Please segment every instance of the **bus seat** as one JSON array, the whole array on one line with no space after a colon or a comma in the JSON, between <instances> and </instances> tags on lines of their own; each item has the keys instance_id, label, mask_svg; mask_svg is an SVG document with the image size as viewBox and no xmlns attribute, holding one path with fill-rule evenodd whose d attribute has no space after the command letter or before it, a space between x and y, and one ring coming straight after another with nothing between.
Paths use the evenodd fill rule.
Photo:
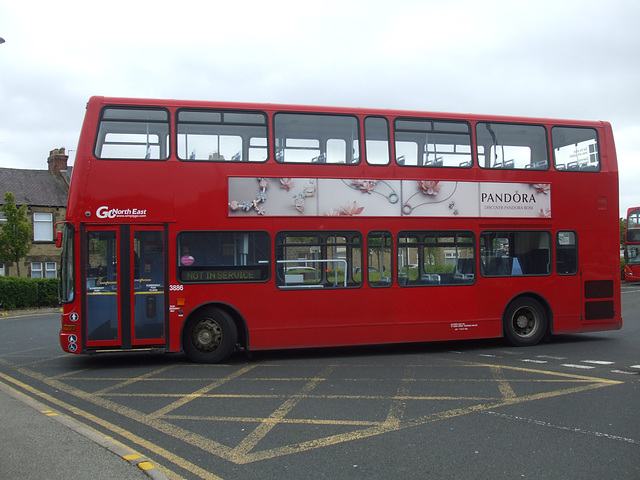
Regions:
<instances>
[{"instance_id":1,"label":"bus seat","mask_svg":"<svg viewBox=\"0 0 640 480\"><path fill-rule=\"evenodd\" d=\"M548 249L535 249L530 252L529 257L528 268L526 273L531 274L546 274L550 272L550 257Z\"/></svg>"},{"instance_id":2,"label":"bus seat","mask_svg":"<svg viewBox=\"0 0 640 480\"><path fill-rule=\"evenodd\" d=\"M521 275L523 274L523 270L520 264L518 257L514 257L513 260L511 271L511 275Z\"/></svg>"},{"instance_id":3,"label":"bus seat","mask_svg":"<svg viewBox=\"0 0 640 480\"><path fill-rule=\"evenodd\" d=\"M510 258L506 257L504 258L496 258L496 270L493 274L503 276L510 275L511 270L510 265Z\"/></svg>"},{"instance_id":4,"label":"bus seat","mask_svg":"<svg viewBox=\"0 0 640 480\"><path fill-rule=\"evenodd\" d=\"M542 169L547 169L547 165L548 165L546 158L545 160L541 160L536 162L535 165L535 169L544 170Z\"/></svg>"},{"instance_id":5,"label":"bus seat","mask_svg":"<svg viewBox=\"0 0 640 480\"><path fill-rule=\"evenodd\" d=\"M420 278L421 282L421 283L432 284L440 284L441 282L441 278L439 274L422 274Z\"/></svg>"}]
</instances>

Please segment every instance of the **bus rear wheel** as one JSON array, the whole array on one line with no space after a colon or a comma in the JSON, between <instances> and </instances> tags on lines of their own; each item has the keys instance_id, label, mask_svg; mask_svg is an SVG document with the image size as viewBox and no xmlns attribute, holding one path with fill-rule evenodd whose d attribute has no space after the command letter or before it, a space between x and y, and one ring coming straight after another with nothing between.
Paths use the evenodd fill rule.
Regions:
<instances>
[{"instance_id":1,"label":"bus rear wheel","mask_svg":"<svg viewBox=\"0 0 640 480\"><path fill-rule=\"evenodd\" d=\"M183 349L190 361L197 363L217 363L224 360L234 352L237 340L237 329L233 320L227 312L216 308L209 308L195 314L188 322L183 332Z\"/></svg>"},{"instance_id":2,"label":"bus rear wheel","mask_svg":"<svg viewBox=\"0 0 640 480\"><path fill-rule=\"evenodd\" d=\"M548 320L546 312L543 306L538 300L528 297L522 297L513 301L508 307L505 312L503 321L504 327L504 335L507 340L514 345L519 346L529 346L536 345L544 336L546 332Z\"/></svg>"}]
</instances>

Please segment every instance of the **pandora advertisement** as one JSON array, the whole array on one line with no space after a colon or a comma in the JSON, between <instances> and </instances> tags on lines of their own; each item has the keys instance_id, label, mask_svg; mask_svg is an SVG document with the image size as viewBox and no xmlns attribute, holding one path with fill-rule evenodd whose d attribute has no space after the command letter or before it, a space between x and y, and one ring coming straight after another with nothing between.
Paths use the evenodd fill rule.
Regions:
<instances>
[{"instance_id":1,"label":"pandora advertisement","mask_svg":"<svg viewBox=\"0 0 640 480\"><path fill-rule=\"evenodd\" d=\"M525 183L465 182L431 180L390 180L368 179L318 178L229 177L228 216L388 216L445 217L449 216L470 217L551 217L551 184Z\"/></svg>"}]
</instances>

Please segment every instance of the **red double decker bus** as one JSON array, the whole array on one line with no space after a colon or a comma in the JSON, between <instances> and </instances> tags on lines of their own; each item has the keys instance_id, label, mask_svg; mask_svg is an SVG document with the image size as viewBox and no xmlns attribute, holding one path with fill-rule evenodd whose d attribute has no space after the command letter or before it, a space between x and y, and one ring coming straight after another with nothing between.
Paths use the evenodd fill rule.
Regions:
<instances>
[{"instance_id":1,"label":"red double decker bus","mask_svg":"<svg viewBox=\"0 0 640 480\"><path fill-rule=\"evenodd\" d=\"M640 207L628 208L626 222L626 235L625 237L627 246L625 252L625 281L640 281Z\"/></svg>"},{"instance_id":2,"label":"red double decker bus","mask_svg":"<svg viewBox=\"0 0 640 480\"><path fill-rule=\"evenodd\" d=\"M618 218L618 176L612 128L608 123L407 111L92 97L88 104L74 165L66 220L61 230L63 311L60 341L63 350L73 353L160 348L168 352L184 351L195 362L220 362L235 351L453 340L504 337L515 345L533 345L549 334L621 329Z\"/></svg>"}]
</instances>

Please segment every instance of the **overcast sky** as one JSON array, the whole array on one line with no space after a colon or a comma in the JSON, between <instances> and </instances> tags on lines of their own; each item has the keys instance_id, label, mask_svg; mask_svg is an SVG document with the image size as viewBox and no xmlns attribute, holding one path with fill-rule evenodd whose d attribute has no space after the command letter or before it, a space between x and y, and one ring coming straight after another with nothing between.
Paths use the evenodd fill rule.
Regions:
<instances>
[{"instance_id":1,"label":"overcast sky","mask_svg":"<svg viewBox=\"0 0 640 480\"><path fill-rule=\"evenodd\" d=\"M0 167L45 169L49 150L63 146L70 150L72 163L87 100L91 95L325 105L511 115L610 121L614 128L620 172L621 215L628 207L640 205L640 19L640 0L539 0L535 1L411 0L322 1L242 0L121 1L98 2L62 0L38 3L0 0L0 35L6 42L0 45Z\"/></svg>"}]
</instances>

